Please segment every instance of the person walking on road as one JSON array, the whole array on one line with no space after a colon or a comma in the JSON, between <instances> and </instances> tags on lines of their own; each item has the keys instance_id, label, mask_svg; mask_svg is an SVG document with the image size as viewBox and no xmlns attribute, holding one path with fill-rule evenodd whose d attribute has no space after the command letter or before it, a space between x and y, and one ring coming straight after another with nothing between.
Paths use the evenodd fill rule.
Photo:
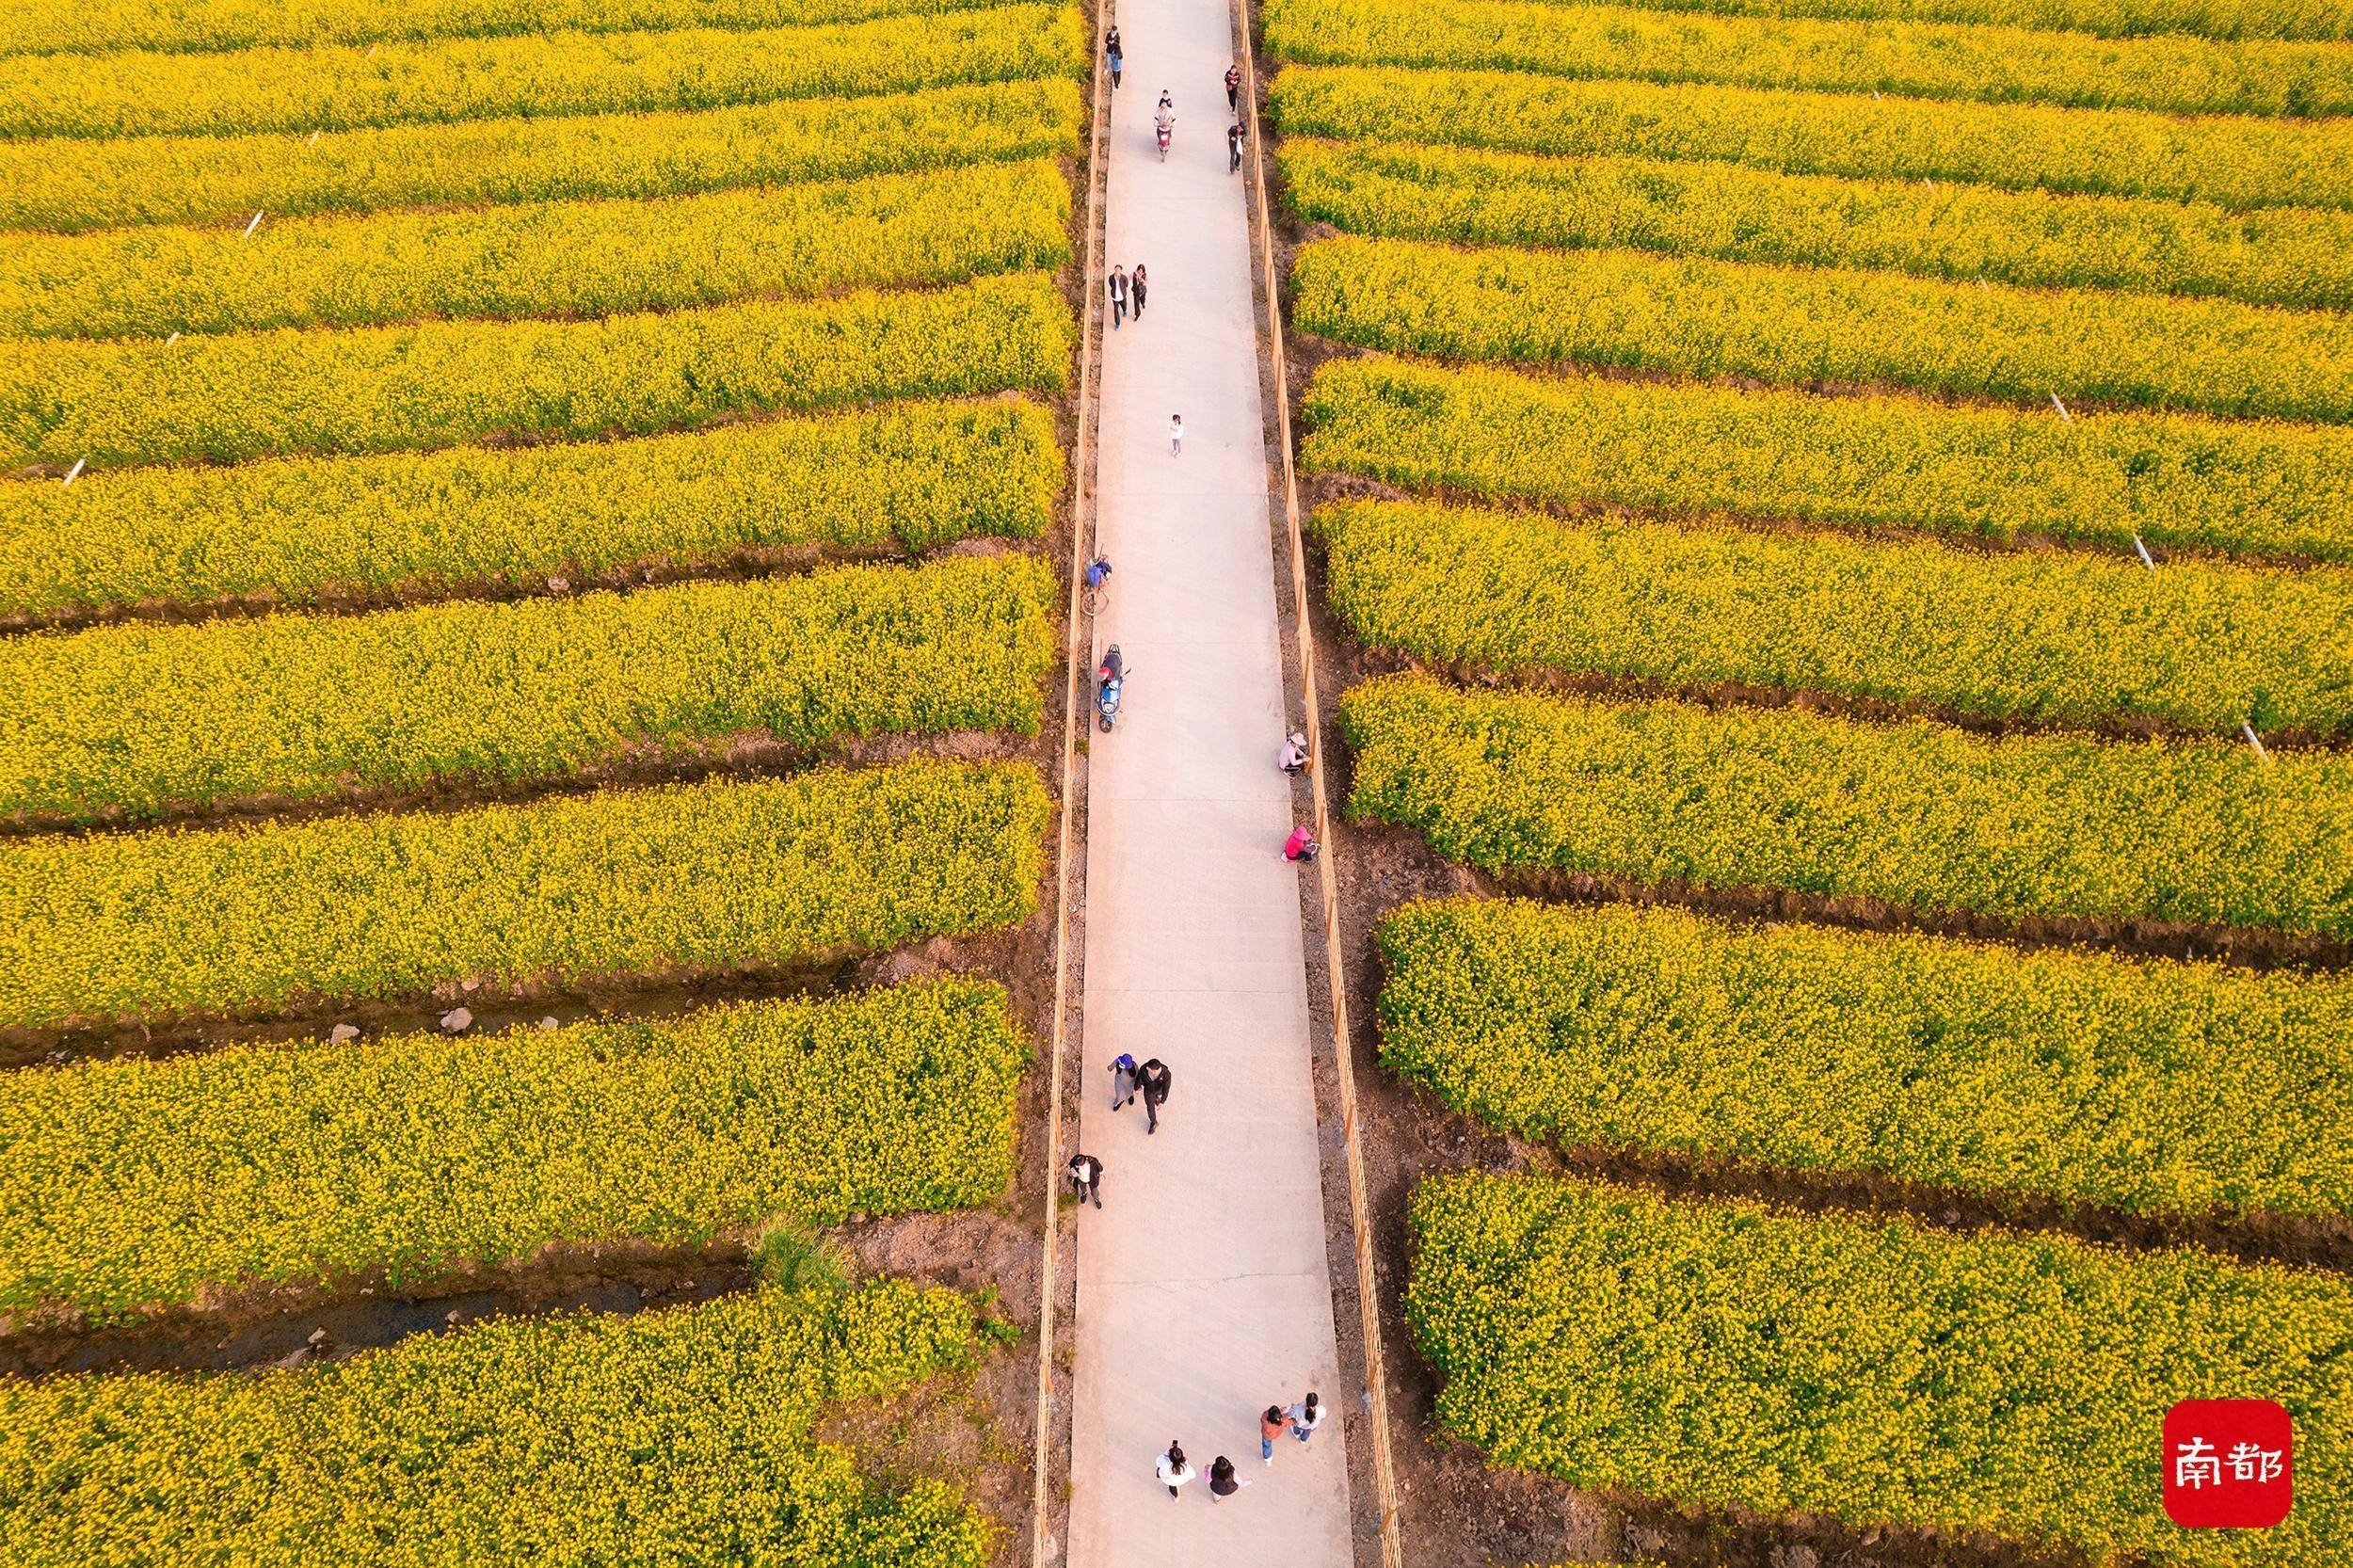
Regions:
<instances>
[{"instance_id":1,"label":"person walking on road","mask_svg":"<svg viewBox=\"0 0 2353 1568\"><path fill-rule=\"evenodd\" d=\"M1209 1489L1213 1502L1218 1502L1239 1491L1242 1485L1248 1484L1236 1477L1234 1464L1227 1456L1220 1455L1215 1458L1209 1472Z\"/></svg>"},{"instance_id":2,"label":"person walking on road","mask_svg":"<svg viewBox=\"0 0 2353 1568\"><path fill-rule=\"evenodd\" d=\"M1119 88L1124 58L1120 32L1113 26L1107 36L1105 46L1105 61L1114 91Z\"/></svg>"},{"instance_id":3,"label":"person walking on road","mask_svg":"<svg viewBox=\"0 0 2353 1568\"><path fill-rule=\"evenodd\" d=\"M1261 1415L1260 1420L1262 1462L1272 1466L1275 1440L1285 1433L1288 1423L1285 1410L1281 1406L1270 1405Z\"/></svg>"},{"instance_id":4,"label":"person walking on road","mask_svg":"<svg viewBox=\"0 0 2353 1568\"><path fill-rule=\"evenodd\" d=\"M1230 112L1239 113L1239 94L1242 80L1241 72L1238 64L1232 64L1225 75L1224 80Z\"/></svg>"},{"instance_id":5,"label":"person walking on road","mask_svg":"<svg viewBox=\"0 0 2353 1568\"><path fill-rule=\"evenodd\" d=\"M1085 1153L1078 1153L1068 1161L1066 1169L1076 1193L1081 1204L1091 1201L1097 1209L1101 1209L1100 1188L1103 1169L1099 1160Z\"/></svg>"},{"instance_id":6,"label":"person walking on road","mask_svg":"<svg viewBox=\"0 0 2353 1568\"><path fill-rule=\"evenodd\" d=\"M1139 1070L1137 1080L1147 1113L1147 1134L1156 1132L1159 1112L1169 1097L1173 1076L1169 1068L1157 1058L1147 1059Z\"/></svg>"},{"instance_id":7,"label":"person walking on road","mask_svg":"<svg viewBox=\"0 0 2353 1568\"><path fill-rule=\"evenodd\" d=\"M1106 283L1112 315L1112 330L1118 330L1124 317L1129 297L1129 282L1123 267L1113 265Z\"/></svg>"},{"instance_id":8,"label":"person walking on road","mask_svg":"<svg viewBox=\"0 0 2353 1568\"><path fill-rule=\"evenodd\" d=\"M1243 127L1238 122L1229 126L1228 137L1229 151L1229 174L1240 170L1242 162L1244 135Z\"/></svg>"},{"instance_id":9,"label":"person walking on road","mask_svg":"<svg viewBox=\"0 0 2353 1568\"><path fill-rule=\"evenodd\" d=\"M1166 1485L1173 1500L1179 1496L1179 1488L1194 1478L1196 1472L1191 1467L1179 1444L1173 1439L1168 1448L1157 1461L1155 1472L1160 1482Z\"/></svg>"},{"instance_id":10,"label":"person walking on road","mask_svg":"<svg viewBox=\"0 0 2353 1568\"><path fill-rule=\"evenodd\" d=\"M1122 1109L1135 1098L1138 1070L1131 1054L1122 1053L1109 1065L1113 1080L1111 1109L1115 1112Z\"/></svg>"},{"instance_id":11,"label":"person walking on road","mask_svg":"<svg viewBox=\"0 0 2353 1568\"><path fill-rule=\"evenodd\" d=\"M1303 1445L1307 1443L1323 1419L1323 1415L1317 1393L1309 1391L1303 1400L1290 1406L1286 1412L1292 1435Z\"/></svg>"},{"instance_id":12,"label":"person walking on road","mask_svg":"<svg viewBox=\"0 0 2353 1568\"><path fill-rule=\"evenodd\" d=\"M1147 286L1146 269L1144 264L1138 264L1132 270L1129 280L1129 290L1133 314L1139 321L1145 309Z\"/></svg>"},{"instance_id":13,"label":"person walking on road","mask_svg":"<svg viewBox=\"0 0 2353 1568\"><path fill-rule=\"evenodd\" d=\"M1172 414L1169 429L1172 456L1181 456L1181 444L1184 433L1181 413Z\"/></svg>"}]
</instances>

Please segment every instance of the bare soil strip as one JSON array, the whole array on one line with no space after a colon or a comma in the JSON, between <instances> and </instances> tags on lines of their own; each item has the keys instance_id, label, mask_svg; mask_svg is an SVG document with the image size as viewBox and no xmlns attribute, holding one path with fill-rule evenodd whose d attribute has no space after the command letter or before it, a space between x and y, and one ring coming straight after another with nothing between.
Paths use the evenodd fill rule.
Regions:
<instances>
[{"instance_id":1,"label":"bare soil strip","mask_svg":"<svg viewBox=\"0 0 2353 1568\"><path fill-rule=\"evenodd\" d=\"M935 974L971 974L1006 983L1021 1016L1034 1027L1035 1012L1016 977L1030 941L1024 929L991 937L936 937L881 953L836 953L786 964L669 968L558 983L446 982L426 994L362 1001L320 998L286 1009L118 1017L73 1028L0 1028L0 1069L19 1069L126 1056L157 1058L230 1045L270 1044L316 1048L331 1027L348 1023L370 1034L433 1031L450 1011L462 1007L472 1016L469 1037L598 1016L661 1017L721 1002L785 998L824 998Z\"/></svg>"},{"instance_id":2,"label":"bare soil strip","mask_svg":"<svg viewBox=\"0 0 2353 1568\"><path fill-rule=\"evenodd\" d=\"M42 616L23 612L0 613L0 635L77 631L126 623L189 625L221 619L251 619L276 616L346 616L454 601L504 602L574 597L599 592L621 593L694 582L747 582L805 575L827 566L904 561L920 563L949 554L995 553L1009 547L1001 541L975 539L936 551L910 552L888 547L856 548L834 546L745 547L718 555L683 561L668 556L649 557L590 572L576 571L519 582L412 584L384 589L344 588L322 594L315 602L290 603L266 595L234 596L205 600L158 600L127 606L81 607Z\"/></svg>"},{"instance_id":3,"label":"bare soil strip","mask_svg":"<svg viewBox=\"0 0 2353 1568\"><path fill-rule=\"evenodd\" d=\"M752 1266L740 1238L695 1247L659 1248L642 1242L549 1248L528 1259L495 1266L463 1265L437 1277L392 1284L380 1273L301 1286L263 1286L226 1293L201 1305L161 1312L128 1324L94 1327L74 1319L44 1322L0 1335L0 1376L33 1377L64 1373L194 1371L290 1367L337 1359L421 1334L443 1332L488 1318L579 1311L627 1313L703 1301L750 1287Z\"/></svg>"},{"instance_id":4,"label":"bare soil strip","mask_svg":"<svg viewBox=\"0 0 2353 1568\"><path fill-rule=\"evenodd\" d=\"M699 783L715 779L781 778L826 765L871 769L925 754L961 761L1037 760L1038 743L997 732L961 731L944 735L893 735L840 738L814 747L780 743L762 730L673 744L646 744L602 763L552 777L517 783L450 777L424 785L355 789L323 800L277 795L235 796L177 807L158 816L82 824L25 813L0 820L0 840L139 833L164 828L208 827L394 814L446 814L489 805L520 805L546 799L581 796L605 790Z\"/></svg>"}]
</instances>

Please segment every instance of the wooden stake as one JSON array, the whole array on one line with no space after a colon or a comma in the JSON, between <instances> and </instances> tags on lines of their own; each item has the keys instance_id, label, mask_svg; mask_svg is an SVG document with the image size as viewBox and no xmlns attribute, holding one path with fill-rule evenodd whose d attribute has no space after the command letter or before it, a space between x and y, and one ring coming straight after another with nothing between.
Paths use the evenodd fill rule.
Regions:
<instances>
[{"instance_id":1,"label":"wooden stake","mask_svg":"<svg viewBox=\"0 0 2353 1568\"><path fill-rule=\"evenodd\" d=\"M2156 570L2156 564L2151 556L2139 536L2136 533L2133 536L2136 549L2144 566L2153 571Z\"/></svg>"},{"instance_id":2,"label":"wooden stake","mask_svg":"<svg viewBox=\"0 0 2353 1568\"><path fill-rule=\"evenodd\" d=\"M264 216L264 211L258 210L245 229L242 237L249 238L258 227Z\"/></svg>"},{"instance_id":3,"label":"wooden stake","mask_svg":"<svg viewBox=\"0 0 2353 1568\"><path fill-rule=\"evenodd\" d=\"M86 458L78 458L64 480L64 484L70 487L83 471L86 465Z\"/></svg>"},{"instance_id":4,"label":"wooden stake","mask_svg":"<svg viewBox=\"0 0 2353 1568\"><path fill-rule=\"evenodd\" d=\"M2050 396L2050 400L2064 421L2072 424L2072 416L2057 393L2053 392Z\"/></svg>"},{"instance_id":5,"label":"wooden stake","mask_svg":"<svg viewBox=\"0 0 2353 1568\"><path fill-rule=\"evenodd\" d=\"M2242 731L2262 761L2267 764L2270 760L2267 751L2252 728L2250 723L2242 720Z\"/></svg>"}]
</instances>

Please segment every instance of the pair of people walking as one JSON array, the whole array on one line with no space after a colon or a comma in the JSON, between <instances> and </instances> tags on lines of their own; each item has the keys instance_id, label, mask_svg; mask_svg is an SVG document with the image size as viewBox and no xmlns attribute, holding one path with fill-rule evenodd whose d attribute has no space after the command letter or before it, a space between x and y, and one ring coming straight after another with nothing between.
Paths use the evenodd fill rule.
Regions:
<instances>
[{"instance_id":1,"label":"pair of people walking","mask_svg":"<svg viewBox=\"0 0 2353 1568\"><path fill-rule=\"evenodd\" d=\"M1261 1459L1268 1466L1273 1464L1275 1441L1288 1431L1300 1444L1306 1444L1322 1422L1323 1413L1317 1392L1309 1391L1302 1400L1288 1407L1271 1405L1260 1415Z\"/></svg>"},{"instance_id":2,"label":"pair of people walking","mask_svg":"<svg viewBox=\"0 0 2353 1568\"><path fill-rule=\"evenodd\" d=\"M1148 290L1148 280L1145 265L1139 264L1131 270L1114 264L1106 280L1106 288L1111 312L1112 329L1117 330L1130 309L1139 321L1144 311Z\"/></svg>"},{"instance_id":3,"label":"pair of people walking","mask_svg":"<svg viewBox=\"0 0 2353 1568\"><path fill-rule=\"evenodd\" d=\"M1110 1065L1113 1082L1111 1110L1119 1111L1141 1096L1146 1112L1147 1134L1156 1132L1159 1111L1168 1101L1174 1076L1168 1067L1157 1058L1148 1059L1139 1066L1129 1054L1122 1053Z\"/></svg>"},{"instance_id":4,"label":"pair of people walking","mask_svg":"<svg viewBox=\"0 0 2353 1568\"><path fill-rule=\"evenodd\" d=\"M1166 1486L1173 1500L1180 1496L1180 1489L1195 1478L1196 1472L1187 1459L1178 1442L1172 1440L1171 1446L1156 1460L1155 1475ZM1211 1464L1209 1478L1209 1490L1213 1502L1221 1502L1248 1483L1238 1477L1235 1466L1228 1457L1219 1454Z\"/></svg>"},{"instance_id":5,"label":"pair of people walking","mask_svg":"<svg viewBox=\"0 0 2353 1568\"><path fill-rule=\"evenodd\" d=\"M1104 49L1105 62L1114 92L1119 88L1124 62L1124 53L1120 33L1116 27L1112 27L1106 36Z\"/></svg>"}]
</instances>

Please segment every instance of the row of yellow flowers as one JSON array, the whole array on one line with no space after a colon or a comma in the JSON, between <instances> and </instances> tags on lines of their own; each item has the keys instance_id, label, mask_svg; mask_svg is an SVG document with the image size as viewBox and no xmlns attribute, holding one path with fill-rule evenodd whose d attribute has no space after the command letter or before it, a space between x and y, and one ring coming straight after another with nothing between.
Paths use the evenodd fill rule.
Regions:
<instances>
[{"instance_id":1,"label":"row of yellow flowers","mask_svg":"<svg viewBox=\"0 0 2353 1568\"><path fill-rule=\"evenodd\" d=\"M1289 135L1471 146L1523 152L1721 160L1796 173L1973 183L2009 188L2210 202L2233 209L2285 205L2353 208L2353 120L2290 120L2225 117L2193 120L2153 112L1943 102L1700 85L1573 80L1518 73L1293 66L1277 76L1270 101L1276 124Z\"/></svg>"},{"instance_id":2,"label":"row of yellow flowers","mask_svg":"<svg viewBox=\"0 0 2353 1568\"><path fill-rule=\"evenodd\" d=\"M860 735L1038 728L1044 676L1058 652L1049 619L1057 584L1037 558L1011 554L909 567L849 567L792 579L700 584L511 603L455 602L342 619L286 616L176 626L141 624L0 641L0 816L129 821L233 797L332 798L350 790L548 781L626 756L700 753L749 733L808 748Z\"/></svg>"},{"instance_id":3,"label":"row of yellow flowers","mask_svg":"<svg viewBox=\"0 0 2353 1568\"><path fill-rule=\"evenodd\" d=\"M412 996L451 981L571 982L674 968L789 964L840 952L888 949L920 937L994 933L1020 923L1033 909L1051 804L1035 769L1026 764L953 765L920 760L886 768L609 792L449 812L352 817L219 830L17 840L0 850L0 1024L43 1025L114 1015L266 1010L320 1001Z\"/></svg>"},{"instance_id":4,"label":"row of yellow flowers","mask_svg":"<svg viewBox=\"0 0 2353 1568\"><path fill-rule=\"evenodd\" d=\"M759 421L696 433L565 444L122 470L59 484L0 486L0 610L34 617L249 595L299 605L337 592L433 592L472 584L528 584L660 562L680 567L776 546L921 552L971 536L1034 537L1043 532L1063 482L1064 464L1048 410L1025 399L963 403L909 402L851 412Z\"/></svg>"},{"instance_id":5,"label":"row of yellow flowers","mask_svg":"<svg viewBox=\"0 0 2353 1568\"><path fill-rule=\"evenodd\" d=\"M457 36L497 36L561 30L622 31L686 26L756 28L973 9L1008 0L27 0L0 16L0 55L128 50L221 51L265 45L310 45Z\"/></svg>"},{"instance_id":6,"label":"row of yellow flowers","mask_svg":"<svg viewBox=\"0 0 2353 1568\"><path fill-rule=\"evenodd\" d=\"M1897 397L1824 397L1792 392L1522 375L1368 359L1326 366L1309 390L1305 463L1408 485L1444 487L1492 498L1571 505L1600 501L1682 515L1740 514L2009 539L2035 535L2095 542L2129 553L2137 534L2147 545L2353 563L2353 525L2341 498L2353 491L2353 444L2337 429L2133 413L2060 417L2055 410L1943 407Z\"/></svg>"},{"instance_id":7,"label":"row of yellow flowers","mask_svg":"<svg viewBox=\"0 0 2353 1568\"><path fill-rule=\"evenodd\" d=\"M380 1272L395 1288L466 1265L527 1257L544 1245L632 1239L665 1244L693 1242L779 1214L804 1224L837 1223L849 1213L953 1209L998 1199L1013 1177L1016 1091L1031 1048L996 984L958 981L891 987L833 1000L755 1001L664 1020L591 1022L470 1041L415 1034L345 1047L246 1047L155 1061L128 1060L0 1075L0 1120L11 1129L0 1176L0 1314L61 1308L95 1322L194 1302L208 1288L342 1281Z\"/></svg>"},{"instance_id":8,"label":"row of yellow flowers","mask_svg":"<svg viewBox=\"0 0 2353 1568\"><path fill-rule=\"evenodd\" d=\"M1055 269L1068 258L1069 185L1052 161L1030 160L831 183L704 193L655 200L588 200L369 216L299 218L245 236L235 231L157 226L75 236L19 235L0 238L0 337L135 337L316 326L353 327L432 317L587 316L822 293L852 285L936 284L991 273Z\"/></svg>"},{"instance_id":9,"label":"row of yellow flowers","mask_svg":"<svg viewBox=\"0 0 2353 1568\"><path fill-rule=\"evenodd\" d=\"M1664 14L1635 5L1561 4L1556 0L1455 0L1435 8L1418 0L1277 0L1266 16L1268 47L1301 63L1498 70L1576 77L1715 83L1747 87L2153 110L2182 114L2337 115L2353 108L2353 56L2329 44L2262 40L2223 41L2178 36L2116 40L2005 27L1967 28L1906 20L1857 23L1799 17Z\"/></svg>"},{"instance_id":10,"label":"row of yellow flowers","mask_svg":"<svg viewBox=\"0 0 2353 1568\"><path fill-rule=\"evenodd\" d=\"M1023 272L935 292L854 294L813 301L759 302L575 322L447 323L330 331L291 329L168 342L0 342L0 464L113 465L304 453L362 453L458 444L514 430L569 436L649 433L742 412L817 408L867 399L1062 389L1070 371L1071 312L1049 274Z\"/></svg>"},{"instance_id":11,"label":"row of yellow flowers","mask_svg":"<svg viewBox=\"0 0 2353 1568\"><path fill-rule=\"evenodd\" d=\"M2353 423L2353 323L2334 312L2288 312L2229 301L2154 298L2143 295L1977 286L1878 271L1765 265L1625 251L1479 249L1348 236L1307 247L1292 268L1293 318L1302 329L1352 344L1447 359L1632 368L1701 377L1737 376L1776 383L1890 385L2047 406L2050 399L2326 423Z\"/></svg>"},{"instance_id":12,"label":"row of yellow flowers","mask_svg":"<svg viewBox=\"0 0 2353 1568\"><path fill-rule=\"evenodd\" d=\"M2332 738L2353 730L2353 694L2341 674L2353 660L2353 572L2329 568L2297 575L2217 563L2175 563L2153 574L2133 560L2073 552L1986 552L1929 540L1865 539L1843 534L1598 520L1362 502L1318 513L1313 523L1328 546L1328 599L1360 641L1427 660L1515 675L1538 672L1625 677L1675 688L1747 685L1927 704L1971 713L2073 725L2145 721L2174 730L2236 736L2241 725Z\"/></svg>"},{"instance_id":13,"label":"row of yellow flowers","mask_svg":"<svg viewBox=\"0 0 2353 1568\"><path fill-rule=\"evenodd\" d=\"M2044 287L2079 287L2230 298L2253 304L2341 310L2353 306L2353 213L2297 206L2236 213L2208 204L1771 172L1730 163L1614 157L1551 158L1456 148L1290 139L1279 152L1289 202L1302 216L1362 234L1497 245L1626 248L1747 262L1880 268L1933 278Z\"/></svg>"},{"instance_id":14,"label":"row of yellow flowers","mask_svg":"<svg viewBox=\"0 0 2353 1568\"><path fill-rule=\"evenodd\" d=\"M67 70L44 56L0 57L0 133L14 137L79 137L329 130L511 115L556 116L721 106L792 98L843 97L1078 73L1089 57L1087 26L1075 7L1006 3L984 10L887 18L815 28L536 34L193 55L148 53L75 56Z\"/></svg>"},{"instance_id":15,"label":"row of yellow flowers","mask_svg":"<svg viewBox=\"0 0 2353 1568\"><path fill-rule=\"evenodd\" d=\"M1401 906L1383 920L1382 1057L1393 1068L1500 1128L1570 1148L1735 1160L1784 1169L1876 1174L1961 1190L2036 1194L2147 1213L2202 1217L2216 1211L2342 1217L2353 1213L2353 1099L2343 1083L2341 1042L2353 1032L2353 984L2327 978L1807 927L1731 925L1670 908L1583 907L1470 899Z\"/></svg>"},{"instance_id":16,"label":"row of yellow flowers","mask_svg":"<svg viewBox=\"0 0 2353 1568\"><path fill-rule=\"evenodd\" d=\"M400 206L664 195L945 167L971 161L1076 154L1082 104L1076 83L1058 77L865 98L796 100L734 108L550 119L512 118L310 136L296 134L0 143L0 227L72 232L137 224L214 223L243 231L258 211L270 222L298 214L375 211Z\"/></svg>"},{"instance_id":17,"label":"row of yellow flowers","mask_svg":"<svg viewBox=\"0 0 2353 1568\"><path fill-rule=\"evenodd\" d=\"M2353 7L2341 0L1627 0L1650 9L1736 16L1806 16L1872 21L1884 20L1989 24L2084 32L2100 37L2123 38L2179 33L2220 39L2259 38L2333 40L2353 37Z\"/></svg>"},{"instance_id":18,"label":"row of yellow flowers","mask_svg":"<svg viewBox=\"0 0 2353 1568\"><path fill-rule=\"evenodd\" d=\"M1608 1185L1459 1175L1424 1181L1411 1206L1416 1255L1406 1300L1413 1335L1446 1381L1435 1406L1439 1424L1505 1464L1544 1471L1588 1490L1630 1490L1690 1506L1827 1515L1859 1528L1889 1524L1959 1530L2185 1566L2353 1563L2353 1371L2342 1351L2353 1332L2353 1288L2335 1273L2240 1265L2195 1249L2126 1254L2058 1237L1940 1232L1901 1221L1787 1214L1752 1202L1680 1202ZM2181 1398L2277 1399L2297 1419L2294 1512L2276 1529L2183 1530L2163 1514L2156 1470L2165 1412Z\"/></svg>"},{"instance_id":19,"label":"row of yellow flowers","mask_svg":"<svg viewBox=\"0 0 2353 1568\"><path fill-rule=\"evenodd\" d=\"M1465 693L1416 677L1359 684L1343 698L1342 728L1356 755L1352 809L1359 817L1420 830L1439 855L1492 871L1589 872L1706 888L1770 888L2021 920L2040 916L2153 920L2353 937L2353 757L2306 751L2260 760L2249 746L2213 741L2120 744L2053 735L1990 740L1930 722L1874 726L1801 712L1593 701L1513 692Z\"/></svg>"},{"instance_id":20,"label":"row of yellow flowers","mask_svg":"<svg viewBox=\"0 0 2353 1568\"><path fill-rule=\"evenodd\" d=\"M320 1367L248 1377L72 1376L0 1384L0 1538L20 1568L111 1568L217 1560L232 1542L236 1561L267 1567L384 1560L432 1568L514 1561L888 1563L905 1568L983 1568L997 1532L950 1484L933 1479L883 1483L862 1476L849 1453L810 1434L826 1406L875 1402L928 1376L972 1366L986 1341L972 1301L952 1291L889 1280L859 1290L764 1291L637 1316L576 1315L501 1320Z\"/></svg>"}]
</instances>

